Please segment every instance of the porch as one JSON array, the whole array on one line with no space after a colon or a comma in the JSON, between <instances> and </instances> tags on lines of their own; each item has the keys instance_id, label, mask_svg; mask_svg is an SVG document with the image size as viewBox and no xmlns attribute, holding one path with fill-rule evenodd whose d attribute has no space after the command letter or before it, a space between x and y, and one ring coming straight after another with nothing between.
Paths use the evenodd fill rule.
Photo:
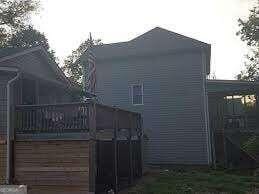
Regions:
<instances>
[{"instance_id":1,"label":"porch","mask_svg":"<svg viewBox=\"0 0 259 194\"><path fill-rule=\"evenodd\" d=\"M79 88L73 86L69 86L64 83L60 80L57 80L48 78L44 78L34 75L27 73L22 73L18 80L14 83L12 92L13 100L14 105L25 105L46 104L65 103L74 102L78 102L80 97L81 92Z\"/></svg>"},{"instance_id":2,"label":"porch","mask_svg":"<svg viewBox=\"0 0 259 194\"><path fill-rule=\"evenodd\" d=\"M24 105L15 105L12 119L13 127L12 125L13 132L10 138L9 157L5 163L10 165L5 176L7 180L14 184L24 184L28 186L29 190L29 194L50 193L56 194L63 193L81 193L94 192L98 193L112 189L116 192L120 189L133 183L136 179L142 175L142 119L140 114L120 109L99 104L92 100L85 102L50 104ZM2 144L2 148L6 146Z\"/></svg>"},{"instance_id":3,"label":"porch","mask_svg":"<svg viewBox=\"0 0 259 194\"><path fill-rule=\"evenodd\" d=\"M241 142L244 137L259 135L259 108L258 103L259 87L259 83L255 82L251 82L234 80L207 80L208 94L209 113L210 123L210 127L212 134L212 147L215 163L227 167L248 168L252 168L258 165L257 155L252 155L246 152L242 147Z\"/></svg>"}]
</instances>

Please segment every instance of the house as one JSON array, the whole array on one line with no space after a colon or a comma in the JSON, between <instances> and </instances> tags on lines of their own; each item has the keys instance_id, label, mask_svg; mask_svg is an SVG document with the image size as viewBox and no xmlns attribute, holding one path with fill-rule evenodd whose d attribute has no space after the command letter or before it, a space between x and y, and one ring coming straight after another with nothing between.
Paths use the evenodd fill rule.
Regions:
<instances>
[{"instance_id":1,"label":"house","mask_svg":"<svg viewBox=\"0 0 259 194\"><path fill-rule=\"evenodd\" d=\"M79 194L101 192L112 189L117 192L121 185L129 184L142 175L142 155L141 150L142 120L140 114L115 107L111 107L98 103L94 99L82 100L81 96L82 91L67 78L58 66L41 46L30 48L10 48L0 49L0 185L5 184L27 185L29 194L50 193L60 194L69 193ZM82 93L89 97L90 93Z\"/></svg>"},{"instance_id":2,"label":"house","mask_svg":"<svg viewBox=\"0 0 259 194\"><path fill-rule=\"evenodd\" d=\"M142 114L144 121L144 126L148 139L146 162L150 164L175 164L198 165L210 165L212 161L211 138L209 127L207 90L206 77L210 72L210 45L202 42L167 30L157 27L129 41L95 46L93 50L96 56L97 88L96 90L99 101L106 104L118 106L129 110L138 112ZM86 56L82 56L81 62L85 62Z\"/></svg>"}]
</instances>

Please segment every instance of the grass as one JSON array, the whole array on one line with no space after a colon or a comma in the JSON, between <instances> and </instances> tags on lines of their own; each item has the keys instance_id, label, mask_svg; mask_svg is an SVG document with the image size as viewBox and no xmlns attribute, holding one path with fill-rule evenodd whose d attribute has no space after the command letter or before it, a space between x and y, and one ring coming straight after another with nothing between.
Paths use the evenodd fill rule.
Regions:
<instances>
[{"instance_id":1,"label":"grass","mask_svg":"<svg viewBox=\"0 0 259 194\"><path fill-rule=\"evenodd\" d=\"M215 171L211 170L207 171L175 171L162 171L150 174L144 177L142 181L133 188L125 193L132 194L181 194L204 193L214 192L216 193L221 192L225 192L231 194L245 194L254 191L255 187L259 187L259 178L247 175L239 175L231 173L224 171Z\"/></svg>"}]
</instances>

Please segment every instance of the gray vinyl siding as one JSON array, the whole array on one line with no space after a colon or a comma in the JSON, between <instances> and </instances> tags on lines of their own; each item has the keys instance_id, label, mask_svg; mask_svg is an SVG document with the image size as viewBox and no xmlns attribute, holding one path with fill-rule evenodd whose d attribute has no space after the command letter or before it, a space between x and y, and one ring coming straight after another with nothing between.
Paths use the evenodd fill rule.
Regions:
<instances>
[{"instance_id":1,"label":"gray vinyl siding","mask_svg":"<svg viewBox=\"0 0 259 194\"><path fill-rule=\"evenodd\" d=\"M135 111L142 113L144 120L144 128L148 135L148 163L157 164L187 164L208 165L208 147L204 105L204 81L202 55L201 51L183 52L165 55L133 58L118 60L97 61L97 94L100 101L104 103ZM144 88L144 105L133 106L131 99L131 86L134 84L143 84Z\"/></svg>"}]
</instances>

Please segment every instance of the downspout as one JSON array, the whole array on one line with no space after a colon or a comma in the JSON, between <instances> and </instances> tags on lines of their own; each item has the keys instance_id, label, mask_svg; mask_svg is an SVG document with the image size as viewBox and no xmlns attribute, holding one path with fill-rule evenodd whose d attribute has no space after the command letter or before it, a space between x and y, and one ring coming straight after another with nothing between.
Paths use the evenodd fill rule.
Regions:
<instances>
[{"instance_id":1,"label":"downspout","mask_svg":"<svg viewBox=\"0 0 259 194\"><path fill-rule=\"evenodd\" d=\"M21 74L20 70L19 72L18 70L16 76L12 79L8 81L7 86L7 152L6 169L6 184L10 184L12 183L11 178L11 164L12 160L11 159L12 155L11 142L12 135L11 118L12 111L11 106L12 106L11 95L11 90L13 83L18 80Z\"/></svg>"},{"instance_id":2,"label":"downspout","mask_svg":"<svg viewBox=\"0 0 259 194\"><path fill-rule=\"evenodd\" d=\"M211 144L212 146L211 139L211 133L209 116L208 103L207 83L206 72L207 74L206 67L206 55L204 50L202 48L201 56L202 54L202 65L203 73L202 71L203 81L203 92L204 108L205 124L207 140L207 154L208 164L209 166L213 163L212 158L212 151Z\"/></svg>"}]
</instances>

